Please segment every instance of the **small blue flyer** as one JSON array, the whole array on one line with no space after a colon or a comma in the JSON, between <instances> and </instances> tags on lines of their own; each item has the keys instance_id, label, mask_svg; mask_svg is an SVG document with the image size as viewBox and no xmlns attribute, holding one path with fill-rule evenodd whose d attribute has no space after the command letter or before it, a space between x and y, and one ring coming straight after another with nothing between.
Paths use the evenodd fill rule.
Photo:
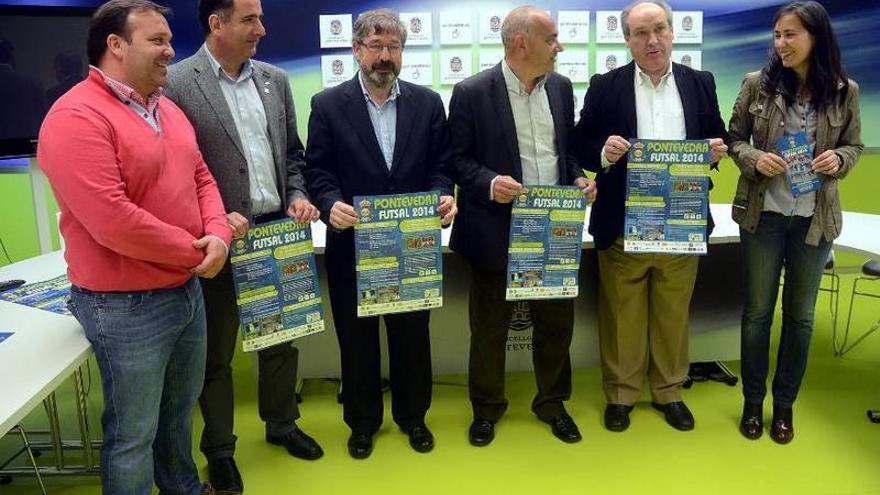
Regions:
<instances>
[{"instance_id":1,"label":"small blue flyer","mask_svg":"<svg viewBox=\"0 0 880 495\"><path fill-rule=\"evenodd\" d=\"M812 165L814 145L808 143L804 131L796 134L783 136L777 143L778 148L782 157L788 164L786 172L793 196L796 198L805 194L819 190L821 186L821 181L817 174L812 171Z\"/></svg>"}]
</instances>

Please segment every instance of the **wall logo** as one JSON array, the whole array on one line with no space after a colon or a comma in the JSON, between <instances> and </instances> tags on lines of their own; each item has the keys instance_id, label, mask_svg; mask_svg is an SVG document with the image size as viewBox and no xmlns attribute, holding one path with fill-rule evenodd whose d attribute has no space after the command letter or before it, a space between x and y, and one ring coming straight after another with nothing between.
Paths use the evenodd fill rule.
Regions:
<instances>
[{"instance_id":1,"label":"wall logo","mask_svg":"<svg viewBox=\"0 0 880 495\"><path fill-rule=\"evenodd\" d=\"M344 72L344 64L342 60L336 59L331 62L331 71L334 76L341 76Z\"/></svg>"},{"instance_id":2,"label":"wall logo","mask_svg":"<svg viewBox=\"0 0 880 495\"><path fill-rule=\"evenodd\" d=\"M418 17L413 17L410 21L409 31L414 34L419 34L422 30L422 20Z\"/></svg>"},{"instance_id":3,"label":"wall logo","mask_svg":"<svg viewBox=\"0 0 880 495\"><path fill-rule=\"evenodd\" d=\"M618 28L618 20L617 16L611 16L607 17L606 23L606 27L608 32L616 32Z\"/></svg>"},{"instance_id":4,"label":"wall logo","mask_svg":"<svg viewBox=\"0 0 880 495\"><path fill-rule=\"evenodd\" d=\"M501 29L502 21L499 16L492 16L489 21L489 26L490 30L494 33L498 33Z\"/></svg>"},{"instance_id":5,"label":"wall logo","mask_svg":"<svg viewBox=\"0 0 880 495\"><path fill-rule=\"evenodd\" d=\"M457 56L453 56L450 60L450 69L452 72L457 73L461 72L462 68L462 60Z\"/></svg>"},{"instance_id":6,"label":"wall logo","mask_svg":"<svg viewBox=\"0 0 880 495\"><path fill-rule=\"evenodd\" d=\"M682 29L687 32L689 32L693 30L693 23L694 25L693 18L688 15L683 17L682 22Z\"/></svg>"},{"instance_id":7,"label":"wall logo","mask_svg":"<svg viewBox=\"0 0 880 495\"><path fill-rule=\"evenodd\" d=\"M339 20L335 19L331 21L330 26L330 31L332 35L337 36L341 34L342 32L342 22Z\"/></svg>"},{"instance_id":8,"label":"wall logo","mask_svg":"<svg viewBox=\"0 0 880 495\"><path fill-rule=\"evenodd\" d=\"M514 303L514 307L509 325L509 330L519 332L525 331L532 327L532 322L530 308L528 301L519 301Z\"/></svg>"},{"instance_id":9,"label":"wall logo","mask_svg":"<svg viewBox=\"0 0 880 495\"><path fill-rule=\"evenodd\" d=\"M691 68L692 64L692 57L688 54L686 54L682 56L681 60L681 64Z\"/></svg>"},{"instance_id":10,"label":"wall logo","mask_svg":"<svg viewBox=\"0 0 880 495\"><path fill-rule=\"evenodd\" d=\"M606 57L605 64L605 68L609 71L617 68L617 58L615 55L611 54Z\"/></svg>"}]
</instances>

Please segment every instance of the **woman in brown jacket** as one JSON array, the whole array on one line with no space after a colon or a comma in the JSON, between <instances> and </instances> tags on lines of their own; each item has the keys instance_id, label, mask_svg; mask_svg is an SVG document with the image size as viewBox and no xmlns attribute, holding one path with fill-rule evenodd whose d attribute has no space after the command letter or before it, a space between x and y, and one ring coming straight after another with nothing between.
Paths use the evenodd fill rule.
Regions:
<instances>
[{"instance_id":1,"label":"woman in brown jacket","mask_svg":"<svg viewBox=\"0 0 880 495\"><path fill-rule=\"evenodd\" d=\"M839 47L827 12L818 2L794 2L779 9L774 20L774 41L768 62L761 71L746 75L729 124L732 157L741 171L733 206L733 218L740 226L746 276L747 294L742 320L742 364L744 407L739 431L749 439L758 439L763 433L763 404L769 367L770 334L782 267L785 271L782 301L782 328L773 386L773 418L769 436L778 443L788 443L794 436L792 409L805 371L819 283L832 242L839 234L842 223L837 184L855 165L862 151L857 83L848 79L841 63ZM806 144L812 151L797 169L795 158L783 159L789 144Z\"/></svg>"}]
</instances>

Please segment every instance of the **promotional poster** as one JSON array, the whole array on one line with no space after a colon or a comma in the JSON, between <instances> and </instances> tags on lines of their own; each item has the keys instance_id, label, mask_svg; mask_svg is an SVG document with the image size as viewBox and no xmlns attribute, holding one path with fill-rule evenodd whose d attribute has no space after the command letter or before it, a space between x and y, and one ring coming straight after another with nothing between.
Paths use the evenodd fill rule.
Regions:
<instances>
[{"instance_id":1,"label":"promotional poster","mask_svg":"<svg viewBox=\"0 0 880 495\"><path fill-rule=\"evenodd\" d=\"M310 225L306 223L296 223L289 219L251 226L245 237L233 239L231 260L242 334L243 349L247 352L258 350L322 331L324 327L321 293L316 268Z\"/></svg>"},{"instance_id":2,"label":"promotional poster","mask_svg":"<svg viewBox=\"0 0 880 495\"><path fill-rule=\"evenodd\" d=\"M575 298L578 294L578 277L582 248L582 235L587 201L582 191L576 186L529 186L524 194L520 195L513 203L509 240L506 300Z\"/></svg>"},{"instance_id":3,"label":"promotional poster","mask_svg":"<svg viewBox=\"0 0 880 495\"><path fill-rule=\"evenodd\" d=\"M708 190L709 186L710 148L707 140L644 140L634 139L628 155L624 248L626 252L642 253L693 254L707 254L707 227L709 205Z\"/></svg>"},{"instance_id":4,"label":"promotional poster","mask_svg":"<svg viewBox=\"0 0 880 495\"><path fill-rule=\"evenodd\" d=\"M424 193L372 196L356 196L352 199L360 221L355 226L355 238L358 302L358 316L363 317L428 309L442 306L443 273L441 248L440 217L437 211L440 194L438 190Z\"/></svg>"}]
</instances>

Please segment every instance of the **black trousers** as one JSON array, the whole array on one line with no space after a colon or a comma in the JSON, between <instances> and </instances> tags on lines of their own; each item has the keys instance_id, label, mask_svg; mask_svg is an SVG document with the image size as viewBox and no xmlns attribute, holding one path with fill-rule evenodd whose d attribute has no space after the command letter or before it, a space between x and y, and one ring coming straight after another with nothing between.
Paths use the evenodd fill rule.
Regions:
<instances>
[{"instance_id":1,"label":"black trousers","mask_svg":"<svg viewBox=\"0 0 880 495\"><path fill-rule=\"evenodd\" d=\"M506 276L505 272L483 272L473 269L469 297L469 312L471 333L469 367L469 392L475 418L496 421L502 417L508 406L504 391L506 349L508 329L515 303L505 301ZM547 421L565 412L563 402L571 397L571 365L569 351L573 329L574 303L572 299L555 300L531 300L529 304L533 326L532 349L534 370L538 389L532 403L532 410L540 419Z\"/></svg>"},{"instance_id":2,"label":"black trousers","mask_svg":"<svg viewBox=\"0 0 880 495\"><path fill-rule=\"evenodd\" d=\"M357 311L355 263L352 245L344 241L328 249L326 258L331 306L340 349L343 408L344 420L354 433L374 434L382 424L384 407L381 389L381 358L379 328L379 317L357 318ZM406 429L423 423L431 402L432 382L428 311L383 315L386 324L393 420L402 428Z\"/></svg>"},{"instance_id":3,"label":"black trousers","mask_svg":"<svg viewBox=\"0 0 880 495\"><path fill-rule=\"evenodd\" d=\"M234 403L232 369L231 364L235 351L239 330L239 319L230 264L228 262L214 279L201 279L206 308L207 324L207 355L204 386L199 401L205 425L199 447L209 461L234 455L236 437L233 432ZM293 422L300 416L295 397L298 352L296 348L287 343L258 351L258 406L260 417L267 425L267 431L275 435L283 435L293 429Z\"/></svg>"}]
</instances>

